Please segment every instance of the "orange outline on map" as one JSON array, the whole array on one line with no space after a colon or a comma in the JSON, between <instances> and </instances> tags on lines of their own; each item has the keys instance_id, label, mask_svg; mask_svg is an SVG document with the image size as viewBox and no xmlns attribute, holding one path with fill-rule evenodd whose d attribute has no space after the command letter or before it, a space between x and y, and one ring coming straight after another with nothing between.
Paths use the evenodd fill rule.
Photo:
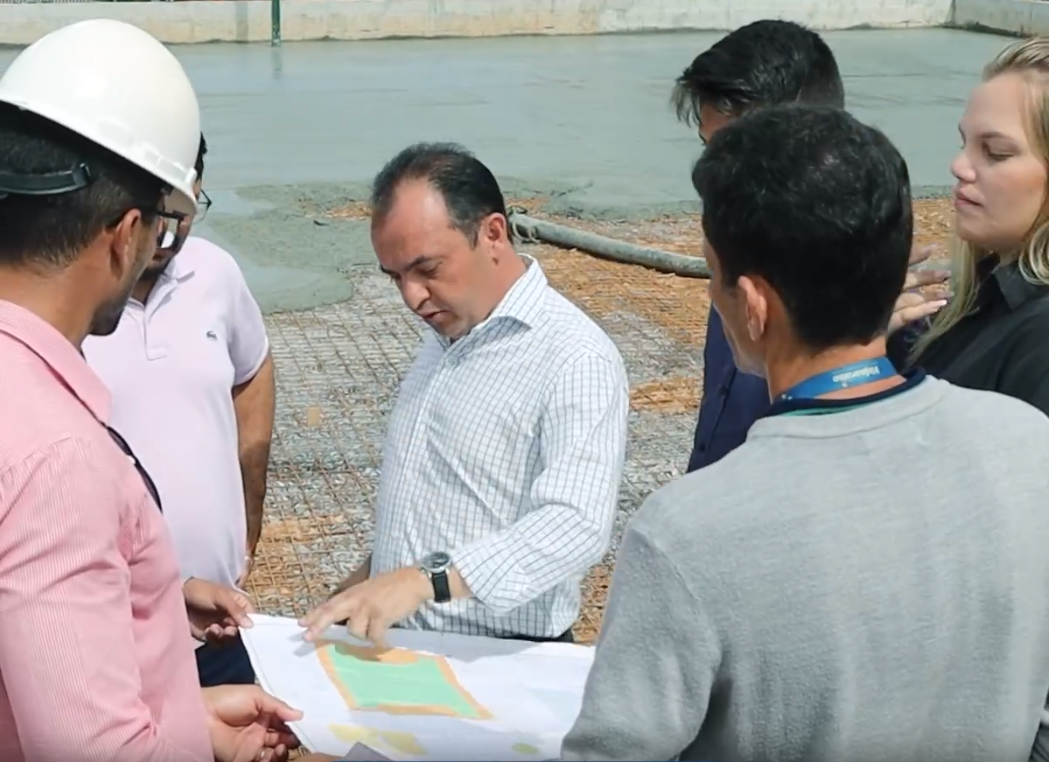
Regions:
<instances>
[{"instance_id":1,"label":"orange outline on map","mask_svg":"<svg viewBox=\"0 0 1050 762\"><path fill-rule=\"evenodd\" d=\"M420 653L403 648L382 649L365 646L358 646L335 640L319 640L316 644L318 657L325 671L350 709L360 711L375 711L398 715L431 715L467 719L490 719L494 716L472 696L461 684L445 657ZM399 706L383 704L367 707L358 705L352 692L341 678L328 650L329 646L338 651L363 660L391 664L405 664L427 659L436 662L442 675L448 683L477 713L477 717L463 717L449 707L438 705Z\"/></svg>"}]
</instances>

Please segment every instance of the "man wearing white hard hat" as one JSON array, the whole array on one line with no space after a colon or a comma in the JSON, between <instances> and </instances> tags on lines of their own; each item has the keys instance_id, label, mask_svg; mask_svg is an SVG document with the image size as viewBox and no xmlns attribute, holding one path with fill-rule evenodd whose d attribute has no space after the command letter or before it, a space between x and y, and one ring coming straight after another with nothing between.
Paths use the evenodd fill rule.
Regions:
<instances>
[{"instance_id":1,"label":"man wearing white hard hat","mask_svg":"<svg viewBox=\"0 0 1050 762\"><path fill-rule=\"evenodd\" d=\"M97 20L73 24L48 35L22 52L0 78L0 536L0 761L55 762L59 760L244 762L282 757L294 740L280 722L300 715L252 685L200 689L188 633L187 602L198 628L231 628L229 601L207 585L184 595L176 558L153 482L120 436L107 426L111 398L79 352L84 337L113 332L129 295L156 247L159 224L174 232L195 209L193 166L200 136L199 109L193 89L177 60L150 35L121 22Z\"/></svg>"}]
</instances>

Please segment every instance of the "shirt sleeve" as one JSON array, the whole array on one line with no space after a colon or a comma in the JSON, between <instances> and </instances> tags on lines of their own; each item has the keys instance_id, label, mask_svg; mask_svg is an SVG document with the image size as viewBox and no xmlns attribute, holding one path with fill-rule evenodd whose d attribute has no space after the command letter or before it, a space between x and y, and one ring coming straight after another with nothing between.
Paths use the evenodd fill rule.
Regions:
<instances>
[{"instance_id":1,"label":"shirt sleeve","mask_svg":"<svg viewBox=\"0 0 1050 762\"><path fill-rule=\"evenodd\" d=\"M141 679L136 658L135 625L130 597L131 572L117 544L124 528L114 507L124 499L119 481L98 472L99 454L87 443L67 438L0 474L0 672L26 762L70 759L70 755L91 762L201 762L188 750L178 748L179 739L162 738L149 708L141 701Z\"/></svg>"},{"instance_id":2,"label":"shirt sleeve","mask_svg":"<svg viewBox=\"0 0 1050 762\"><path fill-rule=\"evenodd\" d=\"M719 642L677 568L649 534L634 522L627 527L618 557L593 665L586 682L581 711L563 742L560 760L675 760L697 738L706 715L721 657Z\"/></svg>"},{"instance_id":3,"label":"shirt sleeve","mask_svg":"<svg viewBox=\"0 0 1050 762\"><path fill-rule=\"evenodd\" d=\"M1050 397L1050 384L1047 379L1050 368L1050 338L1048 334L1049 329L1044 314L1038 324L1032 323L1025 327L1023 334L1019 336L1015 347L1003 366L1000 383L996 391L1029 403L1048 415L1048 397Z\"/></svg>"},{"instance_id":4,"label":"shirt sleeve","mask_svg":"<svg viewBox=\"0 0 1050 762\"><path fill-rule=\"evenodd\" d=\"M1049 695L1047 701L1041 714L1039 725L1030 755L1030 762L1048 762L1050 758L1048 750L1048 724L1050 724L1050 697Z\"/></svg>"},{"instance_id":5,"label":"shirt sleeve","mask_svg":"<svg viewBox=\"0 0 1050 762\"><path fill-rule=\"evenodd\" d=\"M539 441L542 470L530 488L530 500L535 509L509 527L456 550L452 555L455 567L477 599L499 617L531 601L564 580L582 575L601 558L608 546L617 507L619 488L625 456L629 391L623 360L593 353L572 361L556 376L547 392L539 426Z\"/></svg>"},{"instance_id":6,"label":"shirt sleeve","mask_svg":"<svg viewBox=\"0 0 1050 762\"><path fill-rule=\"evenodd\" d=\"M260 307L252 294L242 273L231 257L230 266L231 294L230 317L230 328L228 336L228 346L234 369L234 386L244 384L256 375L268 355L270 347L264 319Z\"/></svg>"}]
</instances>

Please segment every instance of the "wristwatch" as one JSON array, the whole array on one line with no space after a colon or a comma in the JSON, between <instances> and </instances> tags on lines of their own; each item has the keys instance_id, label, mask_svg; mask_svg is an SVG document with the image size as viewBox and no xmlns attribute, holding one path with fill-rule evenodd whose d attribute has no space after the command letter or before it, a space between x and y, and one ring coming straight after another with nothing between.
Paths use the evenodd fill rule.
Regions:
<instances>
[{"instance_id":1,"label":"wristwatch","mask_svg":"<svg viewBox=\"0 0 1050 762\"><path fill-rule=\"evenodd\" d=\"M435 603L446 603L452 600L448 578L448 570L453 563L449 553L439 551L429 553L423 557L420 563L420 571L429 578L433 587Z\"/></svg>"}]
</instances>

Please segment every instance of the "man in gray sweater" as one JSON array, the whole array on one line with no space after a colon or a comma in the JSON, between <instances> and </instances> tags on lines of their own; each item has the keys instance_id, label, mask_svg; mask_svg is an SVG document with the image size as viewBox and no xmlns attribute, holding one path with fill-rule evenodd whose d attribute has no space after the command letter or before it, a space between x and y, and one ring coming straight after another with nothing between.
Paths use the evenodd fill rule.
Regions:
<instances>
[{"instance_id":1,"label":"man in gray sweater","mask_svg":"<svg viewBox=\"0 0 1050 762\"><path fill-rule=\"evenodd\" d=\"M744 445L718 462L669 484L649 498L628 526L619 556L606 617L580 715L564 742L565 760L715 760L725 762L1017 762L1046 755L1048 676L1048 470L1048 420L1035 408L1002 395L966 390L917 372L902 378L885 359L885 329L905 278L912 236L911 202L906 164L886 137L842 112L791 107L755 112L720 130L694 169L693 182L704 203L705 252L712 269L711 292L739 368L766 377L773 406L751 429Z\"/></svg>"}]
</instances>

